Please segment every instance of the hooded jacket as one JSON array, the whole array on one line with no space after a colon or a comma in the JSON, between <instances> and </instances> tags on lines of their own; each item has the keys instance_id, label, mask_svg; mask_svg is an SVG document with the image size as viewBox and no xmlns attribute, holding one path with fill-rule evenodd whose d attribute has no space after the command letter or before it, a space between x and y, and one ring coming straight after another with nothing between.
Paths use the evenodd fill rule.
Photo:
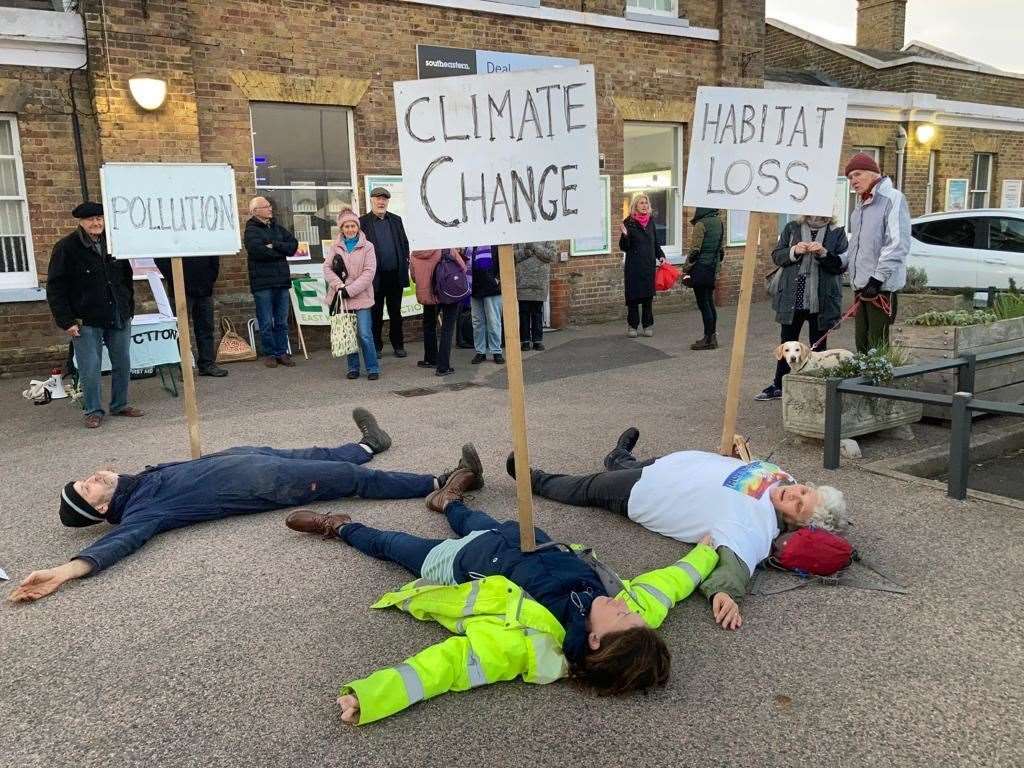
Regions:
<instances>
[{"instance_id":1,"label":"hooded jacket","mask_svg":"<svg viewBox=\"0 0 1024 768\"><path fill-rule=\"evenodd\" d=\"M514 245L518 301L544 301L548 298L551 263L555 258L556 248L554 241L539 242Z\"/></svg>"},{"instance_id":2,"label":"hooded jacket","mask_svg":"<svg viewBox=\"0 0 1024 768\"><path fill-rule=\"evenodd\" d=\"M858 197L849 225L849 247L843 258L843 264L849 271L851 284L855 290L864 289L872 277L881 283L880 291L899 291L906 284L906 263L910 252L911 226L908 204L903 194L895 188L887 176L879 180L866 199Z\"/></svg>"}]
</instances>

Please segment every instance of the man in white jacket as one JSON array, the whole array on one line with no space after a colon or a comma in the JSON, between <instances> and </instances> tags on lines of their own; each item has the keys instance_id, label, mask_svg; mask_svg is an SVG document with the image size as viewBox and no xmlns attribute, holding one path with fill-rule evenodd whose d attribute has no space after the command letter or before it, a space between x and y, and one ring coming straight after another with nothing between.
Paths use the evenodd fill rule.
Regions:
<instances>
[{"instance_id":1,"label":"man in white jacket","mask_svg":"<svg viewBox=\"0 0 1024 768\"><path fill-rule=\"evenodd\" d=\"M843 265L848 268L852 287L862 302L856 316L855 333L857 351L863 353L889 341L889 328L897 314L897 292L904 287L906 280L906 263L910 252L911 230L910 215L906 199L888 177L883 177L875 160L865 153L858 153L849 160L844 172L858 198L850 220L849 248L842 256ZM873 302L880 296L889 307L888 312Z\"/></svg>"},{"instance_id":2,"label":"man in white jacket","mask_svg":"<svg viewBox=\"0 0 1024 768\"><path fill-rule=\"evenodd\" d=\"M784 531L811 525L835 531L845 523L846 504L842 493L833 487L797 484L791 476L776 465L763 461L748 462L703 451L682 451L639 462L631 452L639 438L639 430L631 427L622 433L615 448L604 458L605 471L588 475L559 475L531 469L531 490L542 497L577 506L599 507L623 514L649 530L686 543L696 543L708 532L717 545L720 565L699 587L711 604L715 621L727 629L738 629L742 623L739 607L757 565L770 555L773 540ZM509 475L515 476L514 458L510 453L506 465Z\"/></svg>"}]
</instances>

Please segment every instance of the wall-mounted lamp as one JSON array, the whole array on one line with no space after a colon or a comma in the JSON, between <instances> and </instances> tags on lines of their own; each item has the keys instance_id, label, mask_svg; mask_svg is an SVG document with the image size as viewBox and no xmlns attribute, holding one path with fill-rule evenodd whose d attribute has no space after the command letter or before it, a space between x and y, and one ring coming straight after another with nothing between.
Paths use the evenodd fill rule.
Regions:
<instances>
[{"instance_id":1,"label":"wall-mounted lamp","mask_svg":"<svg viewBox=\"0 0 1024 768\"><path fill-rule=\"evenodd\" d=\"M129 87L132 97L139 106L145 110L152 111L160 108L166 99L167 89L167 83L163 79L143 77L129 78Z\"/></svg>"},{"instance_id":2,"label":"wall-mounted lamp","mask_svg":"<svg viewBox=\"0 0 1024 768\"><path fill-rule=\"evenodd\" d=\"M922 123L915 128L915 137L918 143L924 145L928 144L935 138L936 132L935 126L930 123Z\"/></svg>"}]
</instances>

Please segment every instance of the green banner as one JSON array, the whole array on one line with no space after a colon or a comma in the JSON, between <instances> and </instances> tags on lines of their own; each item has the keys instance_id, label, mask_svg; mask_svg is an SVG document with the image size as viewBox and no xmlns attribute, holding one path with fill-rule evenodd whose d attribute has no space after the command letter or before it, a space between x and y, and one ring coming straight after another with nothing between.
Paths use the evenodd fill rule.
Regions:
<instances>
[{"instance_id":1,"label":"green banner","mask_svg":"<svg viewBox=\"0 0 1024 768\"><path fill-rule=\"evenodd\" d=\"M292 287L290 293L294 314L299 325L324 326L329 325L329 313L326 305L327 285L323 277L302 276L292 278ZM422 314L424 308L418 302L415 295L415 285L411 283L403 292L401 312L403 317ZM385 307L384 320L389 318Z\"/></svg>"}]
</instances>

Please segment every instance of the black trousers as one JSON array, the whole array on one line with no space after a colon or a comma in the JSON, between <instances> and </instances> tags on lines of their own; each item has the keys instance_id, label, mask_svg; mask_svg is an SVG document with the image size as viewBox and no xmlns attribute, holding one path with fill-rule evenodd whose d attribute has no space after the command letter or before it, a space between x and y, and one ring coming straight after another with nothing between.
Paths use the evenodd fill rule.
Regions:
<instances>
[{"instance_id":1,"label":"black trousers","mask_svg":"<svg viewBox=\"0 0 1024 768\"><path fill-rule=\"evenodd\" d=\"M627 322L630 328L636 329L641 321L641 310L642 312L642 324L644 328L650 327L654 325L653 308L653 296L648 298L631 301L627 301Z\"/></svg>"},{"instance_id":2,"label":"black trousers","mask_svg":"<svg viewBox=\"0 0 1024 768\"><path fill-rule=\"evenodd\" d=\"M389 316L389 341L395 350L404 348L403 321L401 314L402 296L404 289L401 283L399 271L392 271L380 272L379 288L375 290L375 301L372 313L372 325L375 344L378 349L383 347L382 336L383 316L385 305Z\"/></svg>"},{"instance_id":3,"label":"black trousers","mask_svg":"<svg viewBox=\"0 0 1024 768\"><path fill-rule=\"evenodd\" d=\"M629 497L633 487L640 479L643 467L653 464L656 458L640 461L623 448L612 451L612 469L587 475L548 474L540 470L531 470L531 484L533 492L542 497L575 506L589 506L602 508L623 515L627 514Z\"/></svg>"},{"instance_id":4,"label":"black trousers","mask_svg":"<svg viewBox=\"0 0 1024 768\"><path fill-rule=\"evenodd\" d=\"M714 302L714 285L710 286L695 286L693 289L695 294L696 302L702 318L705 338L716 334L717 318L717 311Z\"/></svg>"},{"instance_id":5,"label":"black trousers","mask_svg":"<svg viewBox=\"0 0 1024 768\"><path fill-rule=\"evenodd\" d=\"M538 343L543 341L543 301L519 301L519 325L520 341Z\"/></svg>"},{"instance_id":6,"label":"black trousers","mask_svg":"<svg viewBox=\"0 0 1024 768\"><path fill-rule=\"evenodd\" d=\"M817 313L812 314L802 310L798 310L794 314L792 323L781 326L781 342L798 341L804 322L808 324L809 345L815 345L828 329L819 326L819 317ZM777 363L773 386L781 389L782 377L790 372L790 367L785 360L780 359ZM823 351L828 348L825 340L815 351Z\"/></svg>"},{"instance_id":7,"label":"black trousers","mask_svg":"<svg viewBox=\"0 0 1024 768\"><path fill-rule=\"evenodd\" d=\"M442 304L438 305L424 305L423 324L424 360L428 363L435 365L437 371L445 371L450 368L450 354L459 308L459 304ZM438 321L440 317L440 335L438 331Z\"/></svg>"},{"instance_id":8,"label":"black trousers","mask_svg":"<svg viewBox=\"0 0 1024 768\"><path fill-rule=\"evenodd\" d=\"M202 371L215 363L216 350L214 340L214 301L212 296L202 297L186 296L187 310L193 325L196 348L196 365L198 370ZM177 306L173 290L167 292L172 308L176 315Z\"/></svg>"}]
</instances>

